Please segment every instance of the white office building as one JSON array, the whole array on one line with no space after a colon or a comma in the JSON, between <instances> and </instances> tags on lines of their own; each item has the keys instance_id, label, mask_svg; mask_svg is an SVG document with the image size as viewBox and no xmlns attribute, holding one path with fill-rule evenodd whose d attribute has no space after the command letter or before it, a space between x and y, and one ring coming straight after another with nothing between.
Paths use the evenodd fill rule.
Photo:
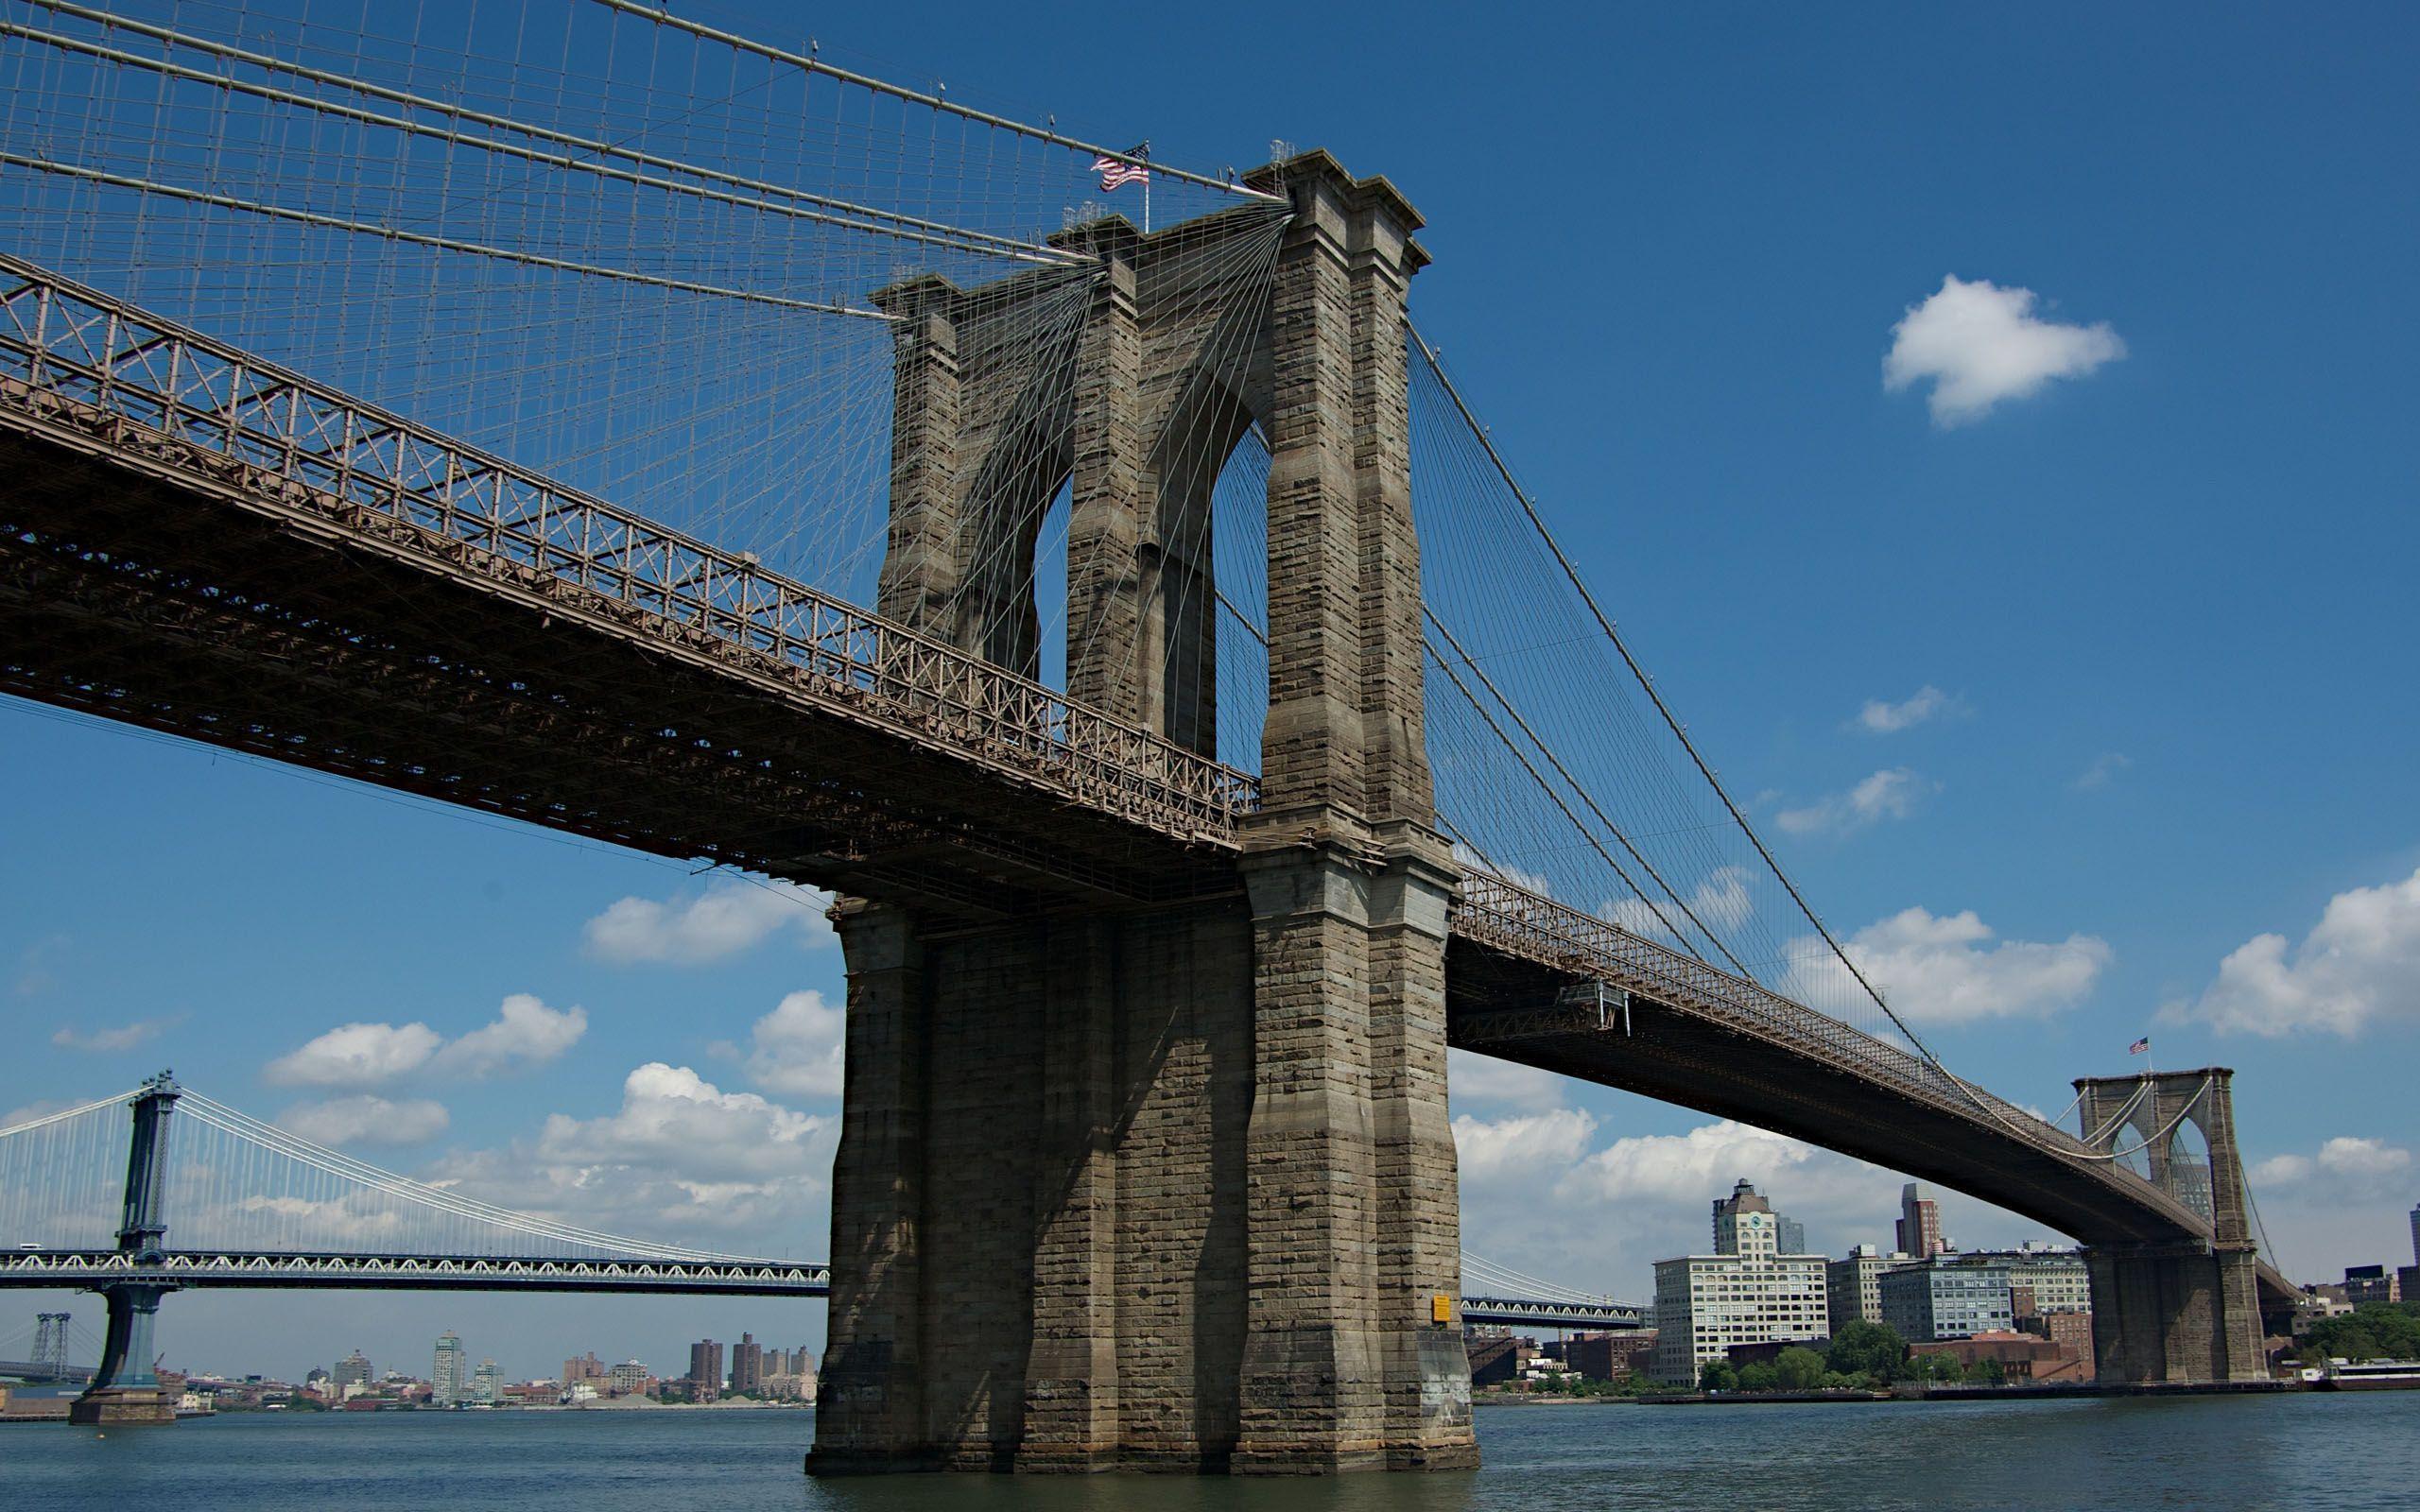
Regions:
<instances>
[{"instance_id":1,"label":"white office building","mask_svg":"<svg viewBox=\"0 0 2420 1512\"><path fill-rule=\"evenodd\" d=\"M1783 1221L1744 1179L1730 1198L1715 1205L1717 1253L1676 1258L1656 1263L1655 1324L1659 1330L1652 1374L1666 1382L1694 1383L1703 1364L1723 1358L1732 1345L1821 1338L1829 1333L1826 1261L1822 1255L1782 1253L1780 1246Z\"/></svg>"}]
</instances>

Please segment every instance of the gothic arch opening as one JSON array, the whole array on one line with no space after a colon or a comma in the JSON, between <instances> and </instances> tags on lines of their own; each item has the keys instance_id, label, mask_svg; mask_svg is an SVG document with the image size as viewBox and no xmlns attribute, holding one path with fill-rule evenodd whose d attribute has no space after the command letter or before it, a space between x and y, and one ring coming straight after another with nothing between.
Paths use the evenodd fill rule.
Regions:
<instances>
[{"instance_id":1,"label":"gothic arch opening","mask_svg":"<svg viewBox=\"0 0 2420 1512\"><path fill-rule=\"evenodd\" d=\"M2136 1112L2119 1126L2107 1146L2116 1154L2118 1163L2148 1181L2155 1179L2153 1163L2151 1157L2155 1126L2140 1112Z\"/></svg>"},{"instance_id":2,"label":"gothic arch opening","mask_svg":"<svg viewBox=\"0 0 2420 1512\"><path fill-rule=\"evenodd\" d=\"M2210 1145L2196 1118L2189 1115L2180 1122L2169 1137L2166 1150L2164 1188L2178 1200L2206 1220L2215 1221Z\"/></svg>"}]
</instances>

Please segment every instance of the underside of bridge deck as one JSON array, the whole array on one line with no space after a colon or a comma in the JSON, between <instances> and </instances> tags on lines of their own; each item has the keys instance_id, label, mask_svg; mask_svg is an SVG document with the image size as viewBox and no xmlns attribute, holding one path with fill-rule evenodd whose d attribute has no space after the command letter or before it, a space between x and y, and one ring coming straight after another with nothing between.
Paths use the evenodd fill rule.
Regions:
<instances>
[{"instance_id":1,"label":"underside of bridge deck","mask_svg":"<svg viewBox=\"0 0 2420 1512\"><path fill-rule=\"evenodd\" d=\"M1461 1047L1772 1129L1977 1195L2079 1237L2148 1240L2184 1237L2176 1228L2160 1227L2141 1202L2114 1190L2103 1195L2046 1152L2013 1136L1995 1142L1970 1116L1960 1118L1929 1104L1895 1097L1873 1081L1808 1058L1778 1044L1634 993L1628 1012L1599 1028L1592 1016L1558 1007L1558 997L1576 978L1458 937L1447 954L1452 1042Z\"/></svg>"},{"instance_id":2,"label":"underside of bridge deck","mask_svg":"<svg viewBox=\"0 0 2420 1512\"><path fill-rule=\"evenodd\" d=\"M1456 1046L1771 1129L1964 1192L2044 1223L2108 1255L2145 1253L2174 1269L2176 1256L2211 1255L2214 1236L2207 1222L2129 1177L2096 1179L2049 1149L1973 1111L1893 1092L1886 1083L1788 1045L1634 991L1624 1008L1604 1016L1569 1005L1569 990L1585 979L1458 935L1447 951L1449 1036ZM2257 1266L2259 1303L2247 1306L2244 1293L2227 1299L2235 1320L2291 1307L2292 1288L2273 1268ZM2247 1250L2240 1266L2248 1279L2256 1267ZM2241 1347L2226 1370L2242 1369Z\"/></svg>"},{"instance_id":3,"label":"underside of bridge deck","mask_svg":"<svg viewBox=\"0 0 2420 1512\"><path fill-rule=\"evenodd\" d=\"M316 527L307 513L273 511L236 489L214 491L19 427L0 435L0 691L678 858L707 856L770 874L968 918L996 918L1055 904L1113 904L1239 891L1230 855L1183 844L1057 798L1007 765L985 767L831 697L804 696L770 666L634 629L604 599L501 582L476 569Z\"/></svg>"}]
</instances>

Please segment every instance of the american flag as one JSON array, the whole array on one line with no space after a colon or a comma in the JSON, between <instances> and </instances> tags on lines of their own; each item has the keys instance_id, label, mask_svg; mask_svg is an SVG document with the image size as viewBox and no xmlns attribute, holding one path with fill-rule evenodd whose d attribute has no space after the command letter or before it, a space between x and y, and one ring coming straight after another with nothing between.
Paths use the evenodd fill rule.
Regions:
<instances>
[{"instance_id":1,"label":"american flag","mask_svg":"<svg viewBox=\"0 0 2420 1512\"><path fill-rule=\"evenodd\" d=\"M2136 1039L2130 1046L2128 1054L2133 1055L2148 1054L2150 1041L2148 1037Z\"/></svg>"},{"instance_id":2,"label":"american flag","mask_svg":"<svg viewBox=\"0 0 2420 1512\"><path fill-rule=\"evenodd\" d=\"M1130 182L1139 182L1148 185L1151 177L1148 166L1105 154L1097 157L1092 163L1093 170L1099 173L1101 189L1105 192L1115 190Z\"/></svg>"}]
</instances>

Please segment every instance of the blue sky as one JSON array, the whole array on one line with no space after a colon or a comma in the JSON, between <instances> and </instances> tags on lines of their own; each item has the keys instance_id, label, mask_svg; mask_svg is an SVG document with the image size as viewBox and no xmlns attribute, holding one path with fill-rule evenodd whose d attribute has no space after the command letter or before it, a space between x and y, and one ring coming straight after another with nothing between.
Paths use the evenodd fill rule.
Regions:
<instances>
[{"instance_id":1,"label":"blue sky","mask_svg":"<svg viewBox=\"0 0 2420 1512\"><path fill-rule=\"evenodd\" d=\"M2159 1064L2236 1066L2238 1121L2273 1239L2297 1277L2406 1256L2420 1124L2405 1092L2420 1006L2420 815L2411 789L2420 678L2420 457L2413 19L2400 9L2034 8L2028 10L1507 8L1369 20L1245 4L1180 26L1146 7L836 9L813 20L827 58L1120 145L1147 134L1169 163L1251 163L1280 137L1392 177L1430 220L1414 312L1601 593L1830 921L1892 955L1945 1059L2052 1113L2074 1075L2128 1071L2127 1040L2150 1032ZM424 1138L347 1147L402 1169L510 1185L593 1168L620 1173L581 1216L642 1230L691 1184L733 1188L717 1242L821 1255L838 958L809 902L635 856L11 704L0 707L0 1022L9 1029L0 1109L110 1091L158 1067L261 1117L349 1096L385 1098L384 1127ZM1887 1237L1896 1177L1639 1100L1484 1068L1458 1081L1470 1247L1565 1281L1642 1296L1651 1260L1704 1243L1706 1202L1749 1175L1826 1250ZM173 1363L296 1371L356 1347L421 1367L440 1327L523 1375L586 1348L670 1366L700 1333L821 1340L820 1304L194 1297L174 1299L162 1332ZM1895 326L1924 305L1911 357L2034 387L1939 423L1934 377L1885 388ZM350 1080L285 1057L344 1023L391 1025ZM737 1174L683 1164L705 1132L786 1153ZM1948 1228L1970 1245L2040 1230L1949 1195ZM800 32L786 6L683 7L771 39ZM541 1001L479 1056L446 1049L518 993ZM1992 286L1962 324L1933 300L1948 279ZM1979 1017L1955 1005L1978 984L2017 1010Z\"/></svg>"}]
</instances>

